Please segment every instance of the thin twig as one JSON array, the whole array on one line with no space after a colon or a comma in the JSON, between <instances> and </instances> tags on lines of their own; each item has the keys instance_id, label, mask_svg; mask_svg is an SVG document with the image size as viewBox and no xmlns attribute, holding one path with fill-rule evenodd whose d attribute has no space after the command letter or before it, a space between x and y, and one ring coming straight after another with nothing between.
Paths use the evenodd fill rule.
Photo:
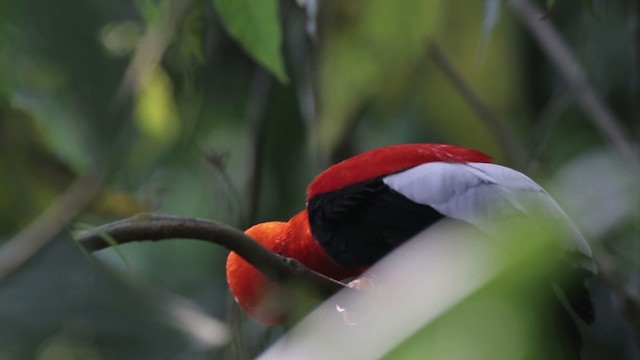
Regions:
<instances>
[{"instance_id":1,"label":"thin twig","mask_svg":"<svg viewBox=\"0 0 640 360\"><path fill-rule=\"evenodd\" d=\"M136 95L142 86L147 82L162 59L163 55L168 47L179 23L191 3L191 0L175 0L164 3L157 19L150 24L145 32L140 39L133 54L132 59L126 69L123 80L117 92L116 100L128 99L131 94Z\"/></svg>"},{"instance_id":2,"label":"thin twig","mask_svg":"<svg viewBox=\"0 0 640 360\"><path fill-rule=\"evenodd\" d=\"M78 235L77 240L86 250L91 252L110 247L100 234L106 233L121 244L140 241L155 241L180 238L185 238L205 241L220 245L236 253L261 271L274 282L282 283L291 280L298 279L315 286L323 295L330 295L344 288L344 284L316 272L302 265L296 260L280 256L270 251L239 230L224 224L215 221L158 214L140 214L130 218L101 226L92 231L87 231Z\"/></svg>"},{"instance_id":3,"label":"thin twig","mask_svg":"<svg viewBox=\"0 0 640 360\"><path fill-rule=\"evenodd\" d=\"M0 247L0 280L5 278L18 268L23 265L48 243L92 200L99 190L102 183L101 178L94 176L80 176L70 185L65 192L58 196L50 206L38 217L19 233Z\"/></svg>"},{"instance_id":4,"label":"thin twig","mask_svg":"<svg viewBox=\"0 0 640 360\"><path fill-rule=\"evenodd\" d=\"M533 141L529 152L525 169L529 172L533 171L537 168L539 157L552 134L554 129L559 121L562 113L566 110L573 100L573 94L567 88L563 86L552 94L549 100L540 113L535 121L536 126L532 136Z\"/></svg>"},{"instance_id":5,"label":"thin twig","mask_svg":"<svg viewBox=\"0 0 640 360\"><path fill-rule=\"evenodd\" d=\"M438 67L464 99L469 104L500 144L506 154L514 165L519 168L523 168L527 160L524 149L516 139L515 133L508 125L474 90L444 53L438 44L430 42L427 49L428 55Z\"/></svg>"},{"instance_id":6,"label":"thin twig","mask_svg":"<svg viewBox=\"0 0 640 360\"><path fill-rule=\"evenodd\" d=\"M510 5L520 17L523 23L535 38L556 69L565 79L574 93L576 98L590 120L605 136L625 159L636 176L640 178L640 156L632 143L628 140L623 127L618 119L606 105L589 81L583 68L558 32L548 20L541 20L540 16L545 13L529 0L508 0Z\"/></svg>"}]
</instances>

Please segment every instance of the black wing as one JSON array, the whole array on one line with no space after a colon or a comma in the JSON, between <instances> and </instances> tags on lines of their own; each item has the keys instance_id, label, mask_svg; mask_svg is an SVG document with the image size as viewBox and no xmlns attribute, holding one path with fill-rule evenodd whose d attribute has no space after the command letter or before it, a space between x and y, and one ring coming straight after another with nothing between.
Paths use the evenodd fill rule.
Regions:
<instances>
[{"instance_id":1,"label":"black wing","mask_svg":"<svg viewBox=\"0 0 640 360\"><path fill-rule=\"evenodd\" d=\"M331 192L317 195L309 201L308 208L311 231L330 257L340 266L370 266L396 247L437 221L445 217L431 207L413 202L383 183L382 177L350 186Z\"/></svg>"}]
</instances>

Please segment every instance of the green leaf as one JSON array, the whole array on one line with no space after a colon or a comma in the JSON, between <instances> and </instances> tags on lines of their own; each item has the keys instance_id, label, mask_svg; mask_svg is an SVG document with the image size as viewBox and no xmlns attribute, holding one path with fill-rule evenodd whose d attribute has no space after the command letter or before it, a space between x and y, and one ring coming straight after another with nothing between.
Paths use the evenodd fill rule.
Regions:
<instances>
[{"instance_id":1,"label":"green leaf","mask_svg":"<svg viewBox=\"0 0 640 360\"><path fill-rule=\"evenodd\" d=\"M323 42L319 68L319 120L315 135L315 146L319 154L325 154L338 144L353 125L358 111L363 105L406 77L424 51L427 40L440 21L442 1L428 1L412 0L405 2L400 7L396 2L385 0L370 0L355 2L341 2L335 11L341 18L341 26L330 29Z\"/></svg>"},{"instance_id":2,"label":"green leaf","mask_svg":"<svg viewBox=\"0 0 640 360\"><path fill-rule=\"evenodd\" d=\"M0 324L0 347L3 358L12 359L89 359L94 360L110 358L127 360L132 359L159 359L171 354L190 352L185 358L204 358L204 353L224 345L228 338L226 326L210 316L189 300L153 286L139 277L127 276L108 270L82 253L72 242L66 233L62 233L29 262L5 280L0 289L0 308L11 310L3 312Z\"/></svg>"},{"instance_id":3,"label":"green leaf","mask_svg":"<svg viewBox=\"0 0 640 360\"><path fill-rule=\"evenodd\" d=\"M173 85L169 76L163 68L157 67L151 74L148 80L142 86L139 92L135 109L135 122L141 132L149 139L159 145L167 145L172 143L178 135L180 130L180 125L178 112L173 93Z\"/></svg>"},{"instance_id":4,"label":"green leaf","mask_svg":"<svg viewBox=\"0 0 640 360\"><path fill-rule=\"evenodd\" d=\"M278 2L274 0L260 0L256 1L244 0L214 0L214 4L226 29L230 34L253 58L276 76L282 83L288 83L288 78L285 71L281 50L282 38L278 13Z\"/></svg>"},{"instance_id":5,"label":"green leaf","mask_svg":"<svg viewBox=\"0 0 640 360\"><path fill-rule=\"evenodd\" d=\"M496 237L488 238L469 227L459 224L443 222L421 233L373 266L359 279L363 281L357 291L343 291L329 299L299 323L262 355L261 359L296 359L308 354L322 353L323 358L368 359L520 359L524 358L559 359L564 357L554 356L562 350L553 340L563 331L556 324L558 302L549 284L550 274L558 275L555 261L559 258L557 240L563 237L562 230L534 215L530 218L511 217L493 223Z\"/></svg>"}]
</instances>

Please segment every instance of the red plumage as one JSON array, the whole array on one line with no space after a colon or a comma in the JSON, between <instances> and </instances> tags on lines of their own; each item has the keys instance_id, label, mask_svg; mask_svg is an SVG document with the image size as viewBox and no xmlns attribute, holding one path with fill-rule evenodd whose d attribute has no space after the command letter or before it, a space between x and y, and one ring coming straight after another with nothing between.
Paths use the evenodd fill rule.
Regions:
<instances>
[{"instance_id":1,"label":"red plumage","mask_svg":"<svg viewBox=\"0 0 640 360\"><path fill-rule=\"evenodd\" d=\"M479 151L459 146L443 144L402 144L388 146L368 151L345 160L330 167L318 175L310 184L307 189L307 200L319 194L328 192L367 180L405 170L421 164L438 161L445 162L472 162L487 163L492 161L491 157Z\"/></svg>"},{"instance_id":2,"label":"red plumage","mask_svg":"<svg viewBox=\"0 0 640 360\"><path fill-rule=\"evenodd\" d=\"M362 270L341 268L329 259L320 246L311 236L306 209L293 216L288 222L269 222L257 224L248 229L245 233L273 252L287 257L294 258L307 267L334 279L340 280L361 274ZM269 281L263 274L235 253L231 252L228 257L226 268L227 281L230 289L236 300L243 310L261 323L272 325L282 323L286 317L286 294L283 289Z\"/></svg>"}]
</instances>

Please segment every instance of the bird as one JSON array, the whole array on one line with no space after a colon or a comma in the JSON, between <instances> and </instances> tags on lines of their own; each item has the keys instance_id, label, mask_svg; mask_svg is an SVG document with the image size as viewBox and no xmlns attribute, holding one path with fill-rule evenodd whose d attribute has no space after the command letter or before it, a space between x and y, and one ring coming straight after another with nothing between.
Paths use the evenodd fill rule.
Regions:
<instances>
[{"instance_id":1,"label":"bird","mask_svg":"<svg viewBox=\"0 0 640 360\"><path fill-rule=\"evenodd\" d=\"M313 239L310 231L307 210L302 210L287 221L273 221L256 224L246 230L245 234L252 238L271 251L279 255L295 259L303 265L332 279L341 280L360 275L365 269L354 267L341 267L335 264L326 254L318 242ZM257 269L233 251L227 256L226 269L226 277L230 290L239 306L252 318L265 325L278 325L287 322L287 296L284 289L271 281Z\"/></svg>"},{"instance_id":2,"label":"bird","mask_svg":"<svg viewBox=\"0 0 640 360\"><path fill-rule=\"evenodd\" d=\"M560 257L558 275L549 281L550 287L543 290L556 297L551 287L559 287L563 298L567 300L572 311L587 324L595 322L595 312L587 282L597 271L590 246L579 230L557 203L541 186L522 173L510 168L492 163L492 157L482 152L457 145L421 143L393 145L371 150L347 159L328 168L315 177L307 188L307 208L312 236L336 264L343 267L371 266L396 248L422 231L443 220L451 220L477 228L484 235L496 235L496 223L513 218L531 217L560 227L561 235L558 241ZM578 358L582 342L578 329L559 299L557 303L559 318L556 327L562 327L568 339L567 349L568 357Z\"/></svg>"},{"instance_id":3,"label":"bird","mask_svg":"<svg viewBox=\"0 0 640 360\"><path fill-rule=\"evenodd\" d=\"M484 234L492 235L497 221L514 216L526 217L534 214L543 214L543 219L561 224L564 235L557 242L562 254L563 271L568 274L549 281L560 287L573 312L588 325L595 321L595 313L586 280L597 272L589 244L559 205L542 187L521 172L493 163L490 156L480 151L456 145L424 143L385 146L362 153L331 166L316 176L307 187L305 210L280 225L256 225L259 230L249 229L247 234L272 250L296 259L305 265L314 264L313 269L337 280L344 275L357 275L358 271L347 271L367 268L422 231L443 220L453 220L476 228ZM567 331L572 333L572 345L579 352L581 341L575 324L570 324ZM236 293L236 298L245 311L260 298L259 293L251 293L248 297L251 301L243 305L241 294ZM249 283L247 278L233 282ZM283 242L290 244L282 251ZM266 279L259 282L264 287ZM229 261L226 268L229 277Z\"/></svg>"}]
</instances>

